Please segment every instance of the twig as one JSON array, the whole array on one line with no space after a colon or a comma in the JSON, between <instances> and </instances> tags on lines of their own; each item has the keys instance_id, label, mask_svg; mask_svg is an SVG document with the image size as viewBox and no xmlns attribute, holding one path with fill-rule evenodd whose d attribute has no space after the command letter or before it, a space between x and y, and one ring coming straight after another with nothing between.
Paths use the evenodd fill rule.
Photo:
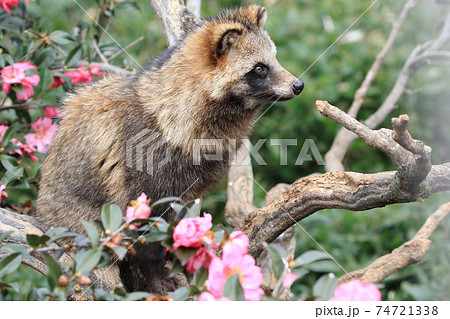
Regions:
<instances>
[{"instance_id":1,"label":"twig","mask_svg":"<svg viewBox=\"0 0 450 319\"><path fill-rule=\"evenodd\" d=\"M443 47L450 39L450 12L447 16L445 23L440 35L436 39L420 44L414 48L404 65L393 87L389 94L378 110L367 119L364 123L368 128L375 128L383 121L394 108L397 102L406 90L406 86L411 78L420 67L428 63L430 57L437 56L447 56L447 51L440 51ZM327 171L345 171L342 162L347 151L351 143L355 140L357 136L348 130L341 128L336 136L330 149L325 156L326 166Z\"/></svg>"},{"instance_id":2,"label":"twig","mask_svg":"<svg viewBox=\"0 0 450 319\"><path fill-rule=\"evenodd\" d=\"M142 36L127 45L117 52L108 58L107 57L107 62L109 62L113 60L120 55L126 52L126 50L127 50L140 42L144 39L144 36Z\"/></svg>"},{"instance_id":3,"label":"twig","mask_svg":"<svg viewBox=\"0 0 450 319\"><path fill-rule=\"evenodd\" d=\"M108 63L108 60L107 59L103 54L98 46L98 45L95 40L93 36L92 39L92 43L95 50L102 61L104 63Z\"/></svg>"},{"instance_id":4,"label":"twig","mask_svg":"<svg viewBox=\"0 0 450 319\"><path fill-rule=\"evenodd\" d=\"M340 278L339 279L339 284L345 283L355 278L369 282L376 283L381 281L390 275L408 266L416 263L422 260L429 248L431 243L430 236L443 219L450 213L450 202L440 206L426 221L425 223L412 239L394 250L391 253L381 257L376 260L370 265L363 269L354 271Z\"/></svg>"},{"instance_id":5,"label":"twig","mask_svg":"<svg viewBox=\"0 0 450 319\"><path fill-rule=\"evenodd\" d=\"M361 106L363 102L369 88L377 74L383 61L392 47L395 40L397 36L398 32L405 20L411 10L418 4L420 0L409 0L404 6L397 20L393 24L392 29L384 46L381 51L377 55L375 60L371 67L367 73L365 78L363 82L356 92L354 98L353 102L347 113L352 117L356 117Z\"/></svg>"}]
</instances>

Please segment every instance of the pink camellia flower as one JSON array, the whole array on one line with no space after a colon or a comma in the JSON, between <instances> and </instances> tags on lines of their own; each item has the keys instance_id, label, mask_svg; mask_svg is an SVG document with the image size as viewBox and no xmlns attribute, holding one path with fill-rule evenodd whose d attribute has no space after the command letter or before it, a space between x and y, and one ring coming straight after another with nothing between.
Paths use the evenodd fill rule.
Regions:
<instances>
[{"instance_id":1,"label":"pink camellia flower","mask_svg":"<svg viewBox=\"0 0 450 319\"><path fill-rule=\"evenodd\" d=\"M381 301L381 293L378 289L374 284L355 279L348 282L338 286L335 290L334 296L328 300L333 301Z\"/></svg>"},{"instance_id":2,"label":"pink camellia flower","mask_svg":"<svg viewBox=\"0 0 450 319\"><path fill-rule=\"evenodd\" d=\"M201 238L206 232L212 228L212 215L205 213L203 217L189 218L185 218L181 220L175 228L173 234L174 244L174 248L176 249L181 246L186 247L198 247L202 246Z\"/></svg>"},{"instance_id":3,"label":"pink camellia flower","mask_svg":"<svg viewBox=\"0 0 450 319\"><path fill-rule=\"evenodd\" d=\"M290 288L293 283L298 277L297 275L291 272L288 272L283 276L282 281L283 288L287 289Z\"/></svg>"},{"instance_id":4,"label":"pink camellia flower","mask_svg":"<svg viewBox=\"0 0 450 319\"><path fill-rule=\"evenodd\" d=\"M30 157L33 163L38 161L37 155L32 154L37 151L33 146L26 144L24 144L15 138L14 138L10 140L12 141L10 142L17 144L20 148L12 152L9 153L12 154L16 153L22 156L26 155Z\"/></svg>"},{"instance_id":5,"label":"pink camellia flower","mask_svg":"<svg viewBox=\"0 0 450 319\"><path fill-rule=\"evenodd\" d=\"M19 4L19 0L0 0L0 7L1 7L8 13L10 13L10 8L14 8L15 7ZM27 3L35 0L25 0Z\"/></svg>"},{"instance_id":6,"label":"pink camellia flower","mask_svg":"<svg viewBox=\"0 0 450 319\"><path fill-rule=\"evenodd\" d=\"M64 74L72 79L72 84L81 83L86 83L88 84L92 82L94 74L96 76L102 76L106 74L106 72L99 72L100 70L100 66L93 64L88 67L86 66L80 66L77 71L73 71L67 72ZM53 85L57 85L56 87L64 83L64 79L60 79L63 81L58 85L55 81L51 84Z\"/></svg>"},{"instance_id":7,"label":"pink camellia flower","mask_svg":"<svg viewBox=\"0 0 450 319\"><path fill-rule=\"evenodd\" d=\"M91 74L99 77L102 76L106 75L107 72L106 71L100 72L101 68L100 66L93 64L91 65L90 66L90 70Z\"/></svg>"},{"instance_id":8,"label":"pink camellia flower","mask_svg":"<svg viewBox=\"0 0 450 319\"><path fill-rule=\"evenodd\" d=\"M58 108L52 107L47 107L44 109L45 117L51 118L60 117L62 116L62 112Z\"/></svg>"},{"instance_id":9,"label":"pink camellia flower","mask_svg":"<svg viewBox=\"0 0 450 319\"><path fill-rule=\"evenodd\" d=\"M9 127L5 125L0 125L0 143L1 141L2 140L5 133Z\"/></svg>"},{"instance_id":10,"label":"pink camellia flower","mask_svg":"<svg viewBox=\"0 0 450 319\"><path fill-rule=\"evenodd\" d=\"M222 297L216 298L215 296L208 292L203 292L198 298L197 300L200 301L230 301L232 300L226 297Z\"/></svg>"},{"instance_id":11,"label":"pink camellia flower","mask_svg":"<svg viewBox=\"0 0 450 319\"><path fill-rule=\"evenodd\" d=\"M37 151L45 154L47 152L48 146L51 142L55 134L58 127L56 124L52 124L52 120L46 117L44 118L40 118L35 122L32 123L31 126L35 133L31 133L24 135L26 143L37 148Z\"/></svg>"},{"instance_id":12,"label":"pink camellia flower","mask_svg":"<svg viewBox=\"0 0 450 319\"><path fill-rule=\"evenodd\" d=\"M206 247L201 247L196 251L196 255L187 262L185 268L188 273L193 274L199 269L203 267L204 268L208 269L212 260L212 259L215 255L211 252L208 251Z\"/></svg>"},{"instance_id":13,"label":"pink camellia flower","mask_svg":"<svg viewBox=\"0 0 450 319\"><path fill-rule=\"evenodd\" d=\"M0 71L2 80L2 89L8 94L11 90L12 85L22 84L22 92L16 92L16 97L19 99L26 100L31 97L34 93L33 86L37 86L40 82L40 78L38 74L34 74L27 77L25 71L31 69L35 70L38 68L29 62L25 62L23 63L16 63L12 66L8 66L4 68Z\"/></svg>"},{"instance_id":14,"label":"pink camellia flower","mask_svg":"<svg viewBox=\"0 0 450 319\"><path fill-rule=\"evenodd\" d=\"M225 258L233 258L234 256L238 257L247 254L248 247L249 243L249 239L247 235L246 235L241 231L233 231L230 235L227 243L224 245L223 250L223 254Z\"/></svg>"},{"instance_id":15,"label":"pink camellia flower","mask_svg":"<svg viewBox=\"0 0 450 319\"><path fill-rule=\"evenodd\" d=\"M240 283L244 291L245 296L245 300L251 300L256 301L260 299L264 292L260 287L263 281L263 277L261 268L255 265L255 261L253 257L249 255L243 255L239 257L234 256L228 259L224 256L223 260L217 257L214 257L210 265L208 278L206 286L210 293L217 298L223 297L223 290L226 280L231 276L237 273L239 276Z\"/></svg>"},{"instance_id":16,"label":"pink camellia flower","mask_svg":"<svg viewBox=\"0 0 450 319\"><path fill-rule=\"evenodd\" d=\"M126 220L129 221L136 219L146 219L150 216L151 212L151 208L149 206L151 199L147 199L147 195L145 193L141 193L141 195L136 199L138 200L131 201L131 206L128 207L126 213ZM134 230L141 224L139 223L135 223L137 224L131 224L129 228Z\"/></svg>"},{"instance_id":17,"label":"pink camellia flower","mask_svg":"<svg viewBox=\"0 0 450 319\"><path fill-rule=\"evenodd\" d=\"M6 185L1 185L0 188L0 202L3 198L7 198L8 196L6 192L4 190L6 189Z\"/></svg>"}]
</instances>

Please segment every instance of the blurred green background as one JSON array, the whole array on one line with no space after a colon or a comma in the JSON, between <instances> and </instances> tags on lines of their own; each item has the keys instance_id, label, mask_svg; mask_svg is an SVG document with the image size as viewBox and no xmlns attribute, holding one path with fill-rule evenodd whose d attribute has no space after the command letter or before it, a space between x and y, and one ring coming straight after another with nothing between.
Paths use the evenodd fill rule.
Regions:
<instances>
[{"instance_id":1,"label":"blurred green background","mask_svg":"<svg viewBox=\"0 0 450 319\"><path fill-rule=\"evenodd\" d=\"M214 15L224 8L255 2L268 8L266 27L278 48L278 59L285 68L305 82L305 90L297 99L262 108L266 112L257 122L251 140L283 138L298 139L297 146L288 147L288 165L280 165L280 149L266 142L259 152L268 165L254 167L255 178L262 187L255 185L255 204L263 205L265 191L281 182L290 183L303 176L316 172L324 172L324 167L310 161L296 167L295 162L305 139L313 139L323 157L326 153L340 127L332 121L320 116L314 105L317 99L325 100L345 110L350 106L355 92L387 38L393 23L406 1L379 1L369 10L330 48L329 47L370 5L372 1L326 0L321 1L309 0L221 1L202 0L202 16ZM319 249L317 242L333 255L346 271L363 268L380 256L389 252L411 238L431 213L441 204L448 201L448 193L434 195L423 203L396 205L364 212L354 212L331 210L318 212L299 223L315 239L313 240L298 226L296 254L312 249ZM450 161L449 94L448 66L427 65L418 71L408 86L408 92L398 102L398 106L382 126L390 128L390 117L408 113L411 119L410 130L414 137L422 140L433 148L433 164ZM450 253L449 238L450 222L447 218L432 236L433 244L422 262L399 272L382 282L383 299L396 300L450 300ZM391 89L406 58L415 46L439 34L448 6L439 5L432 1L423 1L411 13L401 30L392 49L368 93L358 119L365 119L380 105ZM137 68L166 47L161 27L147 0L137 0L135 6L125 3L116 9L109 33L122 47L144 35L144 40L116 59L113 64ZM78 0L84 11L72 0L41 0L28 4L29 10L49 21L51 30L61 29L71 33L81 19L92 26L98 7L93 0ZM368 173L394 169L392 163L381 153L358 140L352 144L344 163L347 170ZM300 296L308 295L317 276L333 270L338 276L344 273L334 262L324 261L313 267L313 272L296 282L292 290ZM221 216L226 199L225 179L204 201L204 210ZM106 36L101 46L117 49L113 39Z\"/></svg>"}]
</instances>

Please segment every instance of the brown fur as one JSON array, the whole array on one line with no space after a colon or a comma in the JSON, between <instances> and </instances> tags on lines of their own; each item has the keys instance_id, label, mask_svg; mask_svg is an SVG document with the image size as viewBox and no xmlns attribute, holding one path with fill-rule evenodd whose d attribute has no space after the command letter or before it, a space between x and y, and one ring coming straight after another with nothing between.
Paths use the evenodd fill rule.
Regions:
<instances>
[{"instance_id":1,"label":"brown fur","mask_svg":"<svg viewBox=\"0 0 450 319\"><path fill-rule=\"evenodd\" d=\"M285 100L294 97L291 85L296 81L295 77L281 67L276 59L276 47L262 28L266 15L265 8L254 5L238 10L225 11L216 18L206 20L203 26L193 30L174 48L169 49L142 70L129 76L111 75L94 84L80 89L65 98L64 117L42 168L38 205L38 216L47 227L66 226L72 231L83 232L80 220L100 220L102 204L115 203L123 209L143 191L154 199L170 196L179 196L186 202L202 196L227 172L229 154L226 147L223 161L210 161L202 158L201 165L192 165L194 139L221 139L226 145L235 139L240 146L241 140L248 137L255 114L262 103L278 99ZM121 265L122 277L129 290L146 290L159 293L174 289L177 285L165 277L163 265L164 251L158 244L138 248L136 256L131 256ZM126 165L126 142L144 130L159 134L168 141L152 155L155 163L159 163L168 151L172 160L151 175ZM270 73L264 81L255 76L253 69L259 63L269 67ZM155 208L151 216L161 216L169 220L173 217L167 206ZM215 147L202 147L202 155L213 152ZM139 276L146 278L139 283Z\"/></svg>"}]
</instances>

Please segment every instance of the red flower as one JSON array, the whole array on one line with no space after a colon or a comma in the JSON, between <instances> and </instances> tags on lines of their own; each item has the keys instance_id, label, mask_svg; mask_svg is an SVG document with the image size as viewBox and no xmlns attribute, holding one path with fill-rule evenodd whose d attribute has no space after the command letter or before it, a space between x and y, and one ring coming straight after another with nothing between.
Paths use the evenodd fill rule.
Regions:
<instances>
[{"instance_id":1,"label":"red flower","mask_svg":"<svg viewBox=\"0 0 450 319\"><path fill-rule=\"evenodd\" d=\"M63 78L56 76L54 78L53 76L53 81L50 87L50 89L54 89L57 88L65 82Z\"/></svg>"}]
</instances>

